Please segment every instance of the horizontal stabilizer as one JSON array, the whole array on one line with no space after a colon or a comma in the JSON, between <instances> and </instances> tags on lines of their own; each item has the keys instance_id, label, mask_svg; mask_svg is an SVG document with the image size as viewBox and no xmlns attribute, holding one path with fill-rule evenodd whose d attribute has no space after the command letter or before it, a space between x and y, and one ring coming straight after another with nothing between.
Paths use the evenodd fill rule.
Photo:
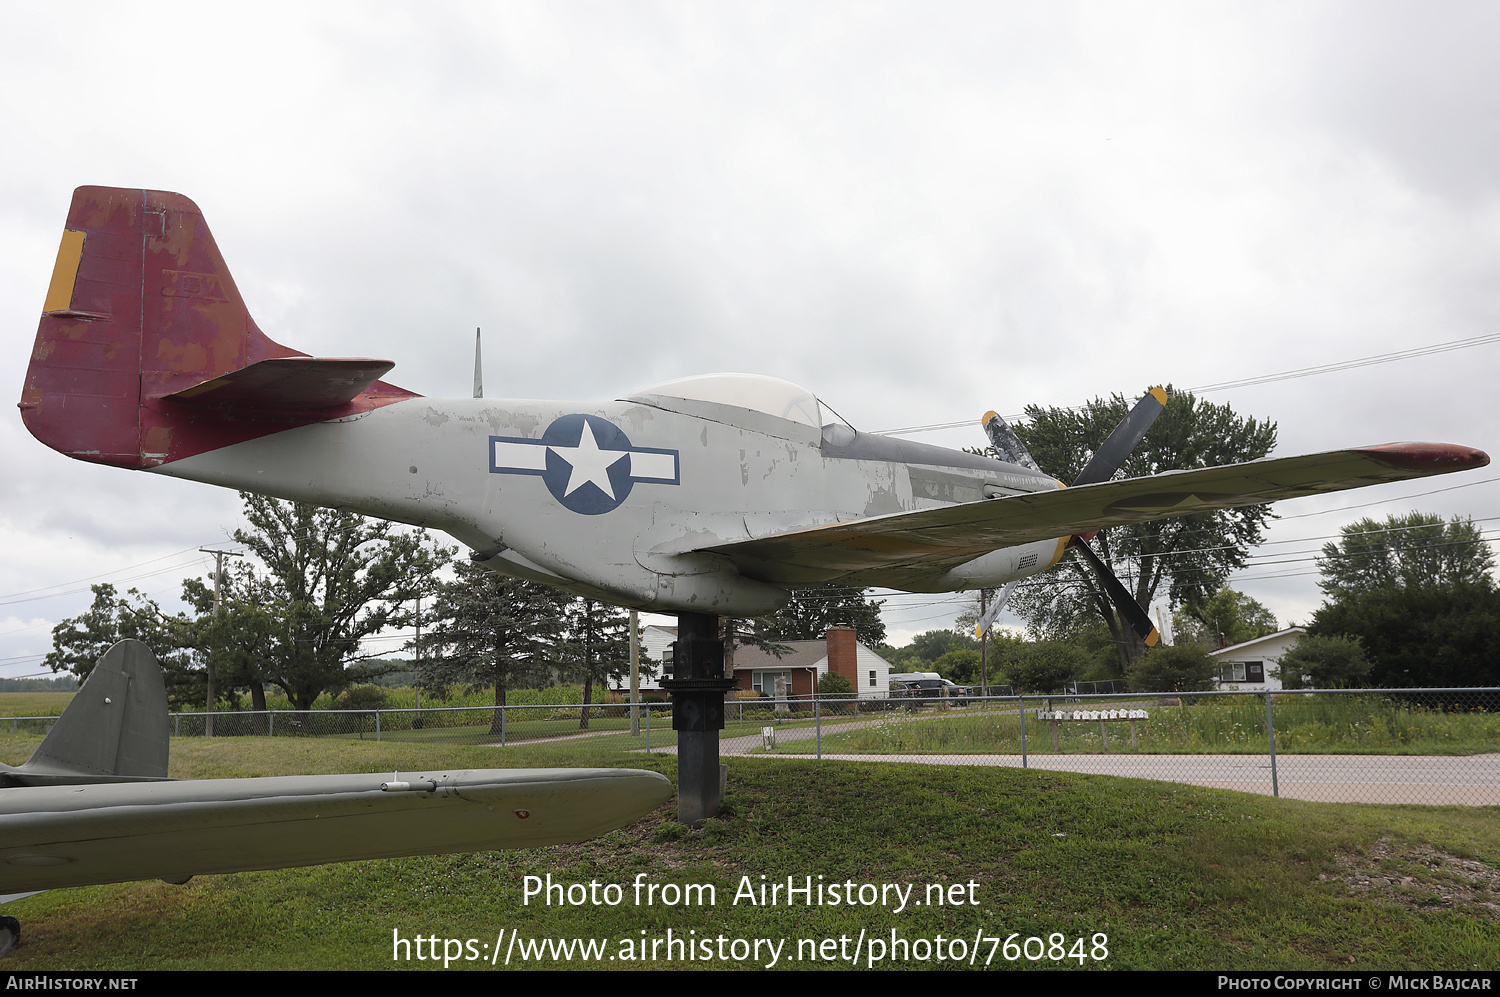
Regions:
<instances>
[{"instance_id":1,"label":"horizontal stabilizer","mask_svg":"<svg viewBox=\"0 0 1500 997\"><path fill-rule=\"evenodd\" d=\"M263 360L246 367L208 379L190 387L164 396L165 400L198 407L272 412L327 409L347 405L395 366L391 361L362 358L284 357Z\"/></svg>"},{"instance_id":2,"label":"horizontal stabilizer","mask_svg":"<svg viewBox=\"0 0 1500 997\"><path fill-rule=\"evenodd\" d=\"M145 643L128 638L115 644L101 658L29 761L16 769L0 765L0 786L55 786L167 779L170 722L161 665Z\"/></svg>"}]
</instances>

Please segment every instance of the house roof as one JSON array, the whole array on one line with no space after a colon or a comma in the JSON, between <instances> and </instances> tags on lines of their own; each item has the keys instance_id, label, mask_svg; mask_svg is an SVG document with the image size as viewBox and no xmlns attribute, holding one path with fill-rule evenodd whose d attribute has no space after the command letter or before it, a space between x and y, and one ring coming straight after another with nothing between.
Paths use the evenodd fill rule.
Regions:
<instances>
[{"instance_id":1,"label":"house roof","mask_svg":"<svg viewBox=\"0 0 1500 997\"><path fill-rule=\"evenodd\" d=\"M1252 650L1269 643L1291 635L1303 636L1306 632L1304 627L1292 627L1277 632L1210 652L1210 656L1223 656L1248 650Z\"/></svg>"},{"instance_id":2,"label":"house roof","mask_svg":"<svg viewBox=\"0 0 1500 997\"><path fill-rule=\"evenodd\" d=\"M827 640L819 640L778 641L779 645L793 649L779 658L759 647L749 646L739 646L734 649L734 670L759 668L776 669L810 668L828 656Z\"/></svg>"}]
</instances>

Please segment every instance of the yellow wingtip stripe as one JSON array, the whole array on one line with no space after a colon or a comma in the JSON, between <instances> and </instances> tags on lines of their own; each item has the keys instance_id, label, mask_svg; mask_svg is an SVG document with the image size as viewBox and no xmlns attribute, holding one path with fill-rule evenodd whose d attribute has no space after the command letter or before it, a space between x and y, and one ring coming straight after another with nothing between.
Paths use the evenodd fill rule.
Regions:
<instances>
[{"instance_id":1,"label":"yellow wingtip stripe","mask_svg":"<svg viewBox=\"0 0 1500 997\"><path fill-rule=\"evenodd\" d=\"M1147 647L1153 647L1159 642L1159 633L1154 627L1150 634L1145 638L1144 642Z\"/></svg>"},{"instance_id":2,"label":"yellow wingtip stripe","mask_svg":"<svg viewBox=\"0 0 1500 997\"><path fill-rule=\"evenodd\" d=\"M981 418L981 425L983 426L988 424L993 419L997 417L998 413L993 410L989 410Z\"/></svg>"},{"instance_id":3,"label":"yellow wingtip stripe","mask_svg":"<svg viewBox=\"0 0 1500 997\"><path fill-rule=\"evenodd\" d=\"M1157 400L1159 404L1165 406L1167 402L1167 397L1165 391L1159 387L1153 387L1148 393Z\"/></svg>"},{"instance_id":4,"label":"yellow wingtip stripe","mask_svg":"<svg viewBox=\"0 0 1500 997\"><path fill-rule=\"evenodd\" d=\"M70 307L84 243L85 233L77 230L65 230L63 234L43 309L43 313L64 310Z\"/></svg>"}]
</instances>

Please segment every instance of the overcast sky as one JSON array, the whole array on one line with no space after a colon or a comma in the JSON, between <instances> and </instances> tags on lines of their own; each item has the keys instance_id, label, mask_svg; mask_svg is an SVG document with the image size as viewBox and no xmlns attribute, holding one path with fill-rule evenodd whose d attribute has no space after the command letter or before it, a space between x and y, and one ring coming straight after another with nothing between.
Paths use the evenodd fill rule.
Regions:
<instances>
[{"instance_id":1,"label":"overcast sky","mask_svg":"<svg viewBox=\"0 0 1500 997\"><path fill-rule=\"evenodd\" d=\"M17 399L72 189L87 184L178 190L199 204L258 324L276 340L314 355L390 357L389 381L430 396L469 394L474 326L485 327L487 395L609 399L662 379L719 369L768 373L806 384L862 430L970 420L969 426L915 437L956 447L983 443L977 417L1169 384L1192 387L1500 333L1500 59L1500 6L1485 3L1011 4L553 2L531 4L5 4L0 7L0 372ZM240 520L236 495L209 486L72 462L34 442L14 413L0 422L6 476L0 483L0 675L36 674L54 623L87 608L91 581L139 587L167 604ZM1205 397L1279 424L1278 455L1416 438L1500 449L1494 393L1500 344L1211 393ZM1284 503L1268 556L1291 563L1247 569L1233 583L1287 620L1305 622L1321 601L1308 552L1355 517L1411 511L1500 517L1500 486L1489 472ZM886 605L892 643L951 622L958 601L898 595Z\"/></svg>"}]
</instances>

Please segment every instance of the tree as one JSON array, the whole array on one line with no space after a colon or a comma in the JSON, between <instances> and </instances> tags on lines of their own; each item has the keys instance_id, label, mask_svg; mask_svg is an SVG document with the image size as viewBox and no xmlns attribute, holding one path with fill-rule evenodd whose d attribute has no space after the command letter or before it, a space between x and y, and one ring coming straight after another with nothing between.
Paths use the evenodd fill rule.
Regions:
<instances>
[{"instance_id":1,"label":"tree","mask_svg":"<svg viewBox=\"0 0 1500 997\"><path fill-rule=\"evenodd\" d=\"M205 686L205 677L193 660L191 648L195 646L190 620L185 616L168 617L155 602L134 588L121 598L112 584L91 585L93 600L89 609L77 617L63 620L52 629L53 649L43 661L53 672L68 670L82 680L87 678L99 658L118 641L126 639L140 640L152 649L162 664L169 700L174 706L202 705Z\"/></svg>"},{"instance_id":2,"label":"tree","mask_svg":"<svg viewBox=\"0 0 1500 997\"><path fill-rule=\"evenodd\" d=\"M1259 542L1270 512L1265 506L1250 506L1159 521L1117 526L1099 534L1093 541L1095 552L1110 565L1143 609L1163 594L1173 605L1205 599L1220 589L1231 571L1244 565L1249 549ZM1276 443L1276 424L1238 416L1227 406L1201 401L1186 393L1173 395L1137 449L1120 469L1123 477L1140 477L1175 470L1215 466L1262 458ZM1101 618L1110 630L1122 669L1127 673L1145 652L1141 640L1117 612L1089 565L1075 557L1070 563L1026 581L1013 595L1010 609L1026 619L1034 636L1069 637L1088 618ZM1076 410L1030 406L1016 431L1042 469L1064 481L1071 481L1128 411L1126 400L1118 394L1108 399L1097 399Z\"/></svg>"},{"instance_id":3,"label":"tree","mask_svg":"<svg viewBox=\"0 0 1500 997\"><path fill-rule=\"evenodd\" d=\"M1314 636L1342 636L1358 640L1370 663L1369 684L1384 688L1486 686L1500 684L1500 592L1487 582L1479 583L1395 587L1355 593L1319 608L1307 630Z\"/></svg>"},{"instance_id":4,"label":"tree","mask_svg":"<svg viewBox=\"0 0 1500 997\"><path fill-rule=\"evenodd\" d=\"M957 648L944 654L934 662L934 670L944 677L958 684L978 684L981 660L980 651L964 648Z\"/></svg>"},{"instance_id":5,"label":"tree","mask_svg":"<svg viewBox=\"0 0 1500 997\"><path fill-rule=\"evenodd\" d=\"M1214 687L1218 674L1218 665L1205 648L1195 644L1177 644L1169 646L1158 646L1148 650L1129 676L1130 688L1134 691L1167 692L1207 691Z\"/></svg>"},{"instance_id":6,"label":"tree","mask_svg":"<svg viewBox=\"0 0 1500 997\"><path fill-rule=\"evenodd\" d=\"M1284 688L1291 689L1311 688L1320 689L1357 687L1365 684L1372 667L1357 639L1338 636L1322 636L1309 634L1302 637L1294 647L1284 654L1279 663L1280 678Z\"/></svg>"},{"instance_id":7,"label":"tree","mask_svg":"<svg viewBox=\"0 0 1500 997\"><path fill-rule=\"evenodd\" d=\"M1199 643L1212 650L1241 643L1277 632L1279 628L1275 616L1257 601L1225 585L1207 599L1190 601L1173 618L1175 643Z\"/></svg>"},{"instance_id":8,"label":"tree","mask_svg":"<svg viewBox=\"0 0 1500 997\"><path fill-rule=\"evenodd\" d=\"M447 551L432 546L421 533L404 532L391 522L368 520L356 514L241 492L250 529L237 530L233 537L255 556L263 569L242 575L247 600L266 609L271 629L268 655L264 660L263 679L282 688L295 710L308 710L321 692L341 689L346 683L345 664L360 656L360 641L384 629L406 624L408 615L406 605L446 558Z\"/></svg>"},{"instance_id":9,"label":"tree","mask_svg":"<svg viewBox=\"0 0 1500 997\"><path fill-rule=\"evenodd\" d=\"M587 729L594 681L618 675L629 669L629 638L627 613L617 607L586 598L575 598L568 606L565 617L566 639L566 655L570 671L582 683L582 708L580 712L580 729Z\"/></svg>"},{"instance_id":10,"label":"tree","mask_svg":"<svg viewBox=\"0 0 1500 997\"><path fill-rule=\"evenodd\" d=\"M1024 693L1049 693L1063 688L1076 679L1087 660L1079 648L1065 641L1042 641L1023 645L1016 649L1014 658L1006 664L1005 674L1011 686Z\"/></svg>"},{"instance_id":11,"label":"tree","mask_svg":"<svg viewBox=\"0 0 1500 997\"><path fill-rule=\"evenodd\" d=\"M1456 517L1446 524L1440 516L1414 512L1404 515L1391 515L1383 523L1367 518L1342 528L1340 541L1326 544L1316 564L1321 574L1320 587L1333 602L1374 590L1454 584L1459 585L1489 584L1494 558L1474 521Z\"/></svg>"},{"instance_id":12,"label":"tree","mask_svg":"<svg viewBox=\"0 0 1500 997\"><path fill-rule=\"evenodd\" d=\"M439 587L435 612L436 626L424 639L423 655L429 662L424 671L436 683L462 683L471 690L493 686L495 707L491 731L499 735L509 687L546 678L549 665L556 660L563 635L563 614L570 597L558 590L541 584L508 577L471 563L456 563L456 579Z\"/></svg>"},{"instance_id":13,"label":"tree","mask_svg":"<svg viewBox=\"0 0 1500 997\"><path fill-rule=\"evenodd\" d=\"M789 602L774 614L759 621L759 635L770 640L821 640L830 626L850 626L855 629L857 640L871 647L883 642L887 633L879 611L884 602L867 599L863 588L831 585L795 590Z\"/></svg>"}]
</instances>

